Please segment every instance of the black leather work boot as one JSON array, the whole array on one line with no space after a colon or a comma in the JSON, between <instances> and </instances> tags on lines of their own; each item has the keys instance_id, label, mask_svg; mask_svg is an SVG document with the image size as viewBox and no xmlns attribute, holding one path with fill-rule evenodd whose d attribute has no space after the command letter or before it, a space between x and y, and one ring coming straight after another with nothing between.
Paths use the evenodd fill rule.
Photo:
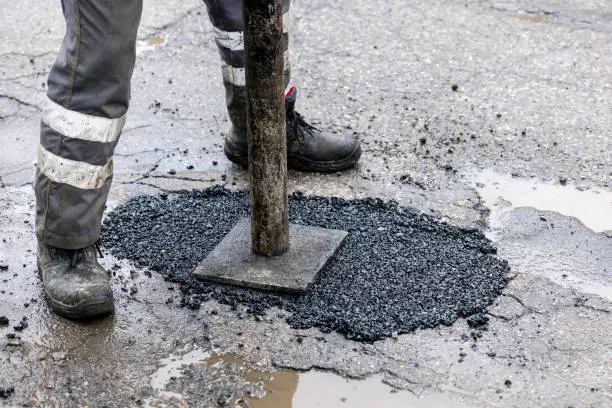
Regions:
<instances>
[{"instance_id":1,"label":"black leather work boot","mask_svg":"<svg viewBox=\"0 0 612 408\"><path fill-rule=\"evenodd\" d=\"M99 249L95 244L86 248L75 250L60 249L45 244L39 241L37 258L38 270L42 281L48 304L53 311L62 316L76 320L94 318L110 314L114 311L113 296L109 282L109 275L105 269L100 266L97 260L97 253Z\"/></svg>"},{"instance_id":2,"label":"black leather work boot","mask_svg":"<svg viewBox=\"0 0 612 408\"><path fill-rule=\"evenodd\" d=\"M344 170L353 167L361 156L360 144L353 135L346 135L342 136L326 133L307 123L295 109L295 103L297 92L295 88L291 88L285 99L287 143L287 160L288 168L308 172L334 172ZM241 166L248 166L248 149L246 129L239 129L233 126L225 140L224 152L230 161Z\"/></svg>"}]
</instances>

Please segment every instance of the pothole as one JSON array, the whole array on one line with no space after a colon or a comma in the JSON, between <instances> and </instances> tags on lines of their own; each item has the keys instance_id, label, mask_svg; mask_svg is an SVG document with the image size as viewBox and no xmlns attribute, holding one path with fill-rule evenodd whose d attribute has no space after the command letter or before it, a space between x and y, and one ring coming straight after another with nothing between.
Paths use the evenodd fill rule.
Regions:
<instances>
[{"instance_id":1,"label":"pothole","mask_svg":"<svg viewBox=\"0 0 612 408\"><path fill-rule=\"evenodd\" d=\"M506 262L495 257L496 249L481 232L448 226L414 210L377 199L348 200L329 197L307 197L297 192L290 199L290 220L294 223L348 231L349 235L335 257L323 269L309 291L303 295L284 295L198 281L191 275L194 269L242 217L248 216L248 195L246 191L232 192L219 186L207 190L186 192L174 195L144 196L131 199L108 214L103 227L103 243L117 258L126 258L141 266L163 274L166 280L179 283L182 290L182 305L193 308L212 298L231 306L245 305L250 313L260 315L273 305L290 313L287 321L292 327L302 329L316 327L325 332L336 331L350 339L369 342L424 328L451 324L459 318L483 312L505 285L509 268Z\"/></svg>"}]
</instances>

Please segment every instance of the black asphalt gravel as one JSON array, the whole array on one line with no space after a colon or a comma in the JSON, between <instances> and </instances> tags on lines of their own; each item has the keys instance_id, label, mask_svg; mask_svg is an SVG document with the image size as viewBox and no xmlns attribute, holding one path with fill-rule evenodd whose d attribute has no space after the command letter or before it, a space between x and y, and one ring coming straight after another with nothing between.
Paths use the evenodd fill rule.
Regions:
<instances>
[{"instance_id":1,"label":"black asphalt gravel","mask_svg":"<svg viewBox=\"0 0 612 408\"><path fill-rule=\"evenodd\" d=\"M334 330L351 339L369 342L418 329L451 324L459 318L482 313L505 286L509 269L508 264L495 256L496 250L481 232L450 227L414 210L377 199L347 200L329 197L307 197L297 193L290 197L290 220L294 223L346 230L349 235L336 257L327 264L309 292L301 296L277 294L197 281L192 275L193 270L232 228L239 219L248 215L248 195L246 191L232 192L219 186L202 191L191 191L169 196L143 196L132 199L108 214L103 227L103 244L115 256L132 260L138 265L163 274L168 281L180 283L183 294L183 306L195 308L212 297L222 303L236 306L245 305L250 313L260 315L273 305L290 312L289 322L293 328L317 327L326 332Z\"/></svg>"}]
</instances>

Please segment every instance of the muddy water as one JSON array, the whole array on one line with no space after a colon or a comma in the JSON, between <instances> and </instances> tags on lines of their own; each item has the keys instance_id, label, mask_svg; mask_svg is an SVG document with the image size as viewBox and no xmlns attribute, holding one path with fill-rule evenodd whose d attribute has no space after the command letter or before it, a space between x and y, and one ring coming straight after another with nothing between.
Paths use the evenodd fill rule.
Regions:
<instances>
[{"instance_id":1,"label":"muddy water","mask_svg":"<svg viewBox=\"0 0 612 408\"><path fill-rule=\"evenodd\" d=\"M271 372L259 371L258 369L251 367L239 358L229 355L212 355L207 362L208 366L214 366L221 363L232 363L245 370L245 381L254 382L262 381L266 393L264 397L260 399L256 398L250 398L236 397L233 402L239 406L242 399L246 400L251 408L292 407L292 400L297 388L299 377L298 373L295 371L279 369Z\"/></svg>"},{"instance_id":2,"label":"muddy water","mask_svg":"<svg viewBox=\"0 0 612 408\"><path fill-rule=\"evenodd\" d=\"M440 394L430 394L426 396L417 396L408 391L395 389L383 383L383 377L379 375L362 380L348 379L329 372L313 370L306 372L298 372L293 370L279 369L268 371L257 367L234 355L225 355L209 354L198 349L181 356L172 356L159 362L164 365L151 377L151 384L161 395L185 401L183 395L165 390L165 383L181 375L181 369L186 365L195 364L205 369L215 369L227 364L235 365L236 371L242 373L246 382L263 383L264 394L261 398L250 396L234 396L231 401L231 406L257 408L311 408L315 407L334 408L349 407L353 408L390 407L421 408L460 408L464 406Z\"/></svg>"}]
</instances>

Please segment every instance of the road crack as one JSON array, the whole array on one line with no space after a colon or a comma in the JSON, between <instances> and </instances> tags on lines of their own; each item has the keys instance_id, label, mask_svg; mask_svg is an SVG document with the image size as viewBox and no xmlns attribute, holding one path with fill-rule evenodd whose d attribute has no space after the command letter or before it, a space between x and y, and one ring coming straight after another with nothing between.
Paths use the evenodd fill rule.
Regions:
<instances>
[{"instance_id":1,"label":"road crack","mask_svg":"<svg viewBox=\"0 0 612 408\"><path fill-rule=\"evenodd\" d=\"M42 109L41 108L34 104L32 104L14 96L5 94L0 94L0 98L4 98L15 102L21 105L33 108L41 113Z\"/></svg>"}]
</instances>

